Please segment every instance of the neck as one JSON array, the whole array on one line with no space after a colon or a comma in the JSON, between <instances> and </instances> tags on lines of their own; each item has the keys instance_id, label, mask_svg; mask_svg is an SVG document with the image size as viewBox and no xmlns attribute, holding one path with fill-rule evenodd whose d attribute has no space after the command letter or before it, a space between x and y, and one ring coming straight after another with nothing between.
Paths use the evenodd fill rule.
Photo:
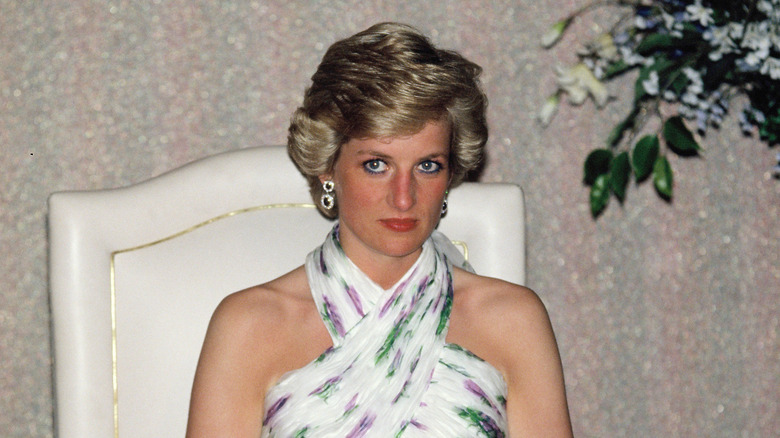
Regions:
<instances>
[{"instance_id":1,"label":"neck","mask_svg":"<svg viewBox=\"0 0 780 438\"><path fill-rule=\"evenodd\" d=\"M370 247L347 230L340 228L336 237L339 245L344 253L350 260L357 267L371 280L384 289L390 288L402 278L416 262L422 252L422 246L418 247L407 254L393 254L394 250L389 247L381 250Z\"/></svg>"},{"instance_id":2,"label":"neck","mask_svg":"<svg viewBox=\"0 0 780 438\"><path fill-rule=\"evenodd\" d=\"M382 256L361 258L360 260L356 260L351 257L350 258L360 270L383 289L388 289L397 283L411 268L419 257L421 250L419 250L414 253L403 257L392 257Z\"/></svg>"}]
</instances>

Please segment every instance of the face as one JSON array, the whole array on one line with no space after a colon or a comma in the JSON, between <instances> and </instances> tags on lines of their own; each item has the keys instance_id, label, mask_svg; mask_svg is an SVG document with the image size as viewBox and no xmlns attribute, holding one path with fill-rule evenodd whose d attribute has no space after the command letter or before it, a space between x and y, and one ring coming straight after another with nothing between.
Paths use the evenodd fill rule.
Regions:
<instances>
[{"instance_id":1,"label":"face","mask_svg":"<svg viewBox=\"0 0 780 438\"><path fill-rule=\"evenodd\" d=\"M334 180L336 199L339 210L341 244L348 256L359 266L364 257L382 258L398 260L405 259L414 263L424 243L440 220L442 203L450 181L449 157L450 131L449 124L445 122L430 122L419 132L413 135L384 139L353 139L342 145L331 175L322 175L321 180L330 179Z\"/></svg>"}]
</instances>

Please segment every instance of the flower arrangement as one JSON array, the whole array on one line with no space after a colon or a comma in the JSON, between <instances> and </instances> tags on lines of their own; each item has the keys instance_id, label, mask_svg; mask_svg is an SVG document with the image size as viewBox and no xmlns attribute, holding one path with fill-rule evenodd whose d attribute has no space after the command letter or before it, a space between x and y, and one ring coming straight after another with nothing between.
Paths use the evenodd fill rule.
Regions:
<instances>
[{"instance_id":1,"label":"flower arrangement","mask_svg":"<svg viewBox=\"0 0 780 438\"><path fill-rule=\"evenodd\" d=\"M589 199L592 216L597 217L606 207L613 194L622 204L632 175L638 183L651 178L658 195L669 202L673 194L673 172L666 154L695 157L701 149L696 134L704 135L708 128L719 128L728 109L731 98L738 94L746 95L749 102L739 113L740 128L748 136L757 131L759 138L772 147L780 141L780 0L595 0L555 24L542 39L542 45L548 49L558 41L575 18L594 8L607 6L628 9L608 31L587 44L578 52L579 62L571 68L556 68L557 90L545 101L538 118L544 126L550 123L564 94L572 104L579 105L590 97L600 109L611 99L604 82L632 71L638 72L633 90L633 106L627 116L612 129L604 147L591 151L584 162L584 183L590 187ZM646 133L646 123L654 118L660 121L658 132ZM776 177L780 177L780 153L772 171Z\"/></svg>"}]
</instances>

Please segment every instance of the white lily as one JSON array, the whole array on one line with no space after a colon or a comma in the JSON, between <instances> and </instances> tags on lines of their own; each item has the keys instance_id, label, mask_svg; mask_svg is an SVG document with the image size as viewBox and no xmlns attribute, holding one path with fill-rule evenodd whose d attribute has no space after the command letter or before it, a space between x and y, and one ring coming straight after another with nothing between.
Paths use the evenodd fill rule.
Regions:
<instances>
[{"instance_id":1,"label":"white lily","mask_svg":"<svg viewBox=\"0 0 780 438\"><path fill-rule=\"evenodd\" d=\"M652 96L655 96L659 94L659 76L657 71L651 71L648 78L642 81L642 86L646 93Z\"/></svg>"},{"instance_id":2,"label":"white lily","mask_svg":"<svg viewBox=\"0 0 780 438\"><path fill-rule=\"evenodd\" d=\"M600 58L612 61L618 58L618 50L615 44L613 37L608 33L603 33L594 41L594 45L597 54Z\"/></svg>"},{"instance_id":3,"label":"white lily","mask_svg":"<svg viewBox=\"0 0 780 438\"><path fill-rule=\"evenodd\" d=\"M569 100L572 104L579 105L590 95L598 107L604 107L609 96L606 87L599 81L588 67L582 63L578 63L573 67L566 69L559 67L556 68L557 80L560 88L566 92L569 96Z\"/></svg>"},{"instance_id":4,"label":"white lily","mask_svg":"<svg viewBox=\"0 0 780 438\"><path fill-rule=\"evenodd\" d=\"M557 111L559 103L559 97L557 92L547 98L540 111L537 117L539 121L542 125L546 127L550 122Z\"/></svg>"},{"instance_id":5,"label":"white lily","mask_svg":"<svg viewBox=\"0 0 780 438\"><path fill-rule=\"evenodd\" d=\"M688 14L691 21L695 22L699 22L702 26L706 27L713 23L714 23L713 14L713 10L702 5L700 0L696 0L695 4L686 6L686 11Z\"/></svg>"},{"instance_id":6,"label":"white lily","mask_svg":"<svg viewBox=\"0 0 780 438\"><path fill-rule=\"evenodd\" d=\"M780 59L776 58L769 57L765 61L759 70L762 74L770 76L774 80L780 79Z\"/></svg>"},{"instance_id":7,"label":"white lily","mask_svg":"<svg viewBox=\"0 0 780 438\"><path fill-rule=\"evenodd\" d=\"M542 36L541 41L542 47L547 48L551 47L560 39L563 33L570 23L572 19L565 19L557 22Z\"/></svg>"}]
</instances>

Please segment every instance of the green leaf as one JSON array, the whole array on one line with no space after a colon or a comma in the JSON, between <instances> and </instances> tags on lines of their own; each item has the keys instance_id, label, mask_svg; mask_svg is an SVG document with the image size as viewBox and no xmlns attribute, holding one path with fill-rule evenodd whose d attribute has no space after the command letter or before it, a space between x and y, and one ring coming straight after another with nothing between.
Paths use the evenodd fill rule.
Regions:
<instances>
[{"instance_id":1,"label":"green leaf","mask_svg":"<svg viewBox=\"0 0 780 438\"><path fill-rule=\"evenodd\" d=\"M607 139L607 145L611 147L615 147L619 143L622 138L625 131L630 129L634 127L636 117L639 113L639 109L636 105L631 112L626 118L613 128L609 135Z\"/></svg>"},{"instance_id":2,"label":"green leaf","mask_svg":"<svg viewBox=\"0 0 780 438\"><path fill-rule=\"evenodd\" d=\"M631 162L637 181L640 181L644 179L650 174L653 169L653 166L658 156L659 150L659 138L655 135L646 135L639 140L636 144L633 151Z\"/></svg>"},{"instance_id":3,"label":"green leaf","mask_svg":"<svg viewBox=\"0 0 780 438\"><path fill-rule=\"evenodd\" d=\"M671 199L672 195L673 177L671 166L665 156L661 155L656 161L653 168L653 179L654 185L659 194L666 199Z\"/></svg>"},{"instance_id":4,"label":"green leaf","mask_svg":"<svg viewBox=\"0 0 780 438\"><path fill-rule=\"evenodd\" d=\"M678 96L682 95L690 82L686 75L682 74L679 70L672 73L675 77L675 78L668 88Z\"/></svg>"},{"instance_id":5,"label":"green leaf","mask_svg":"<svg viewBox=\"0 0 780 438\"><path fill-rule=\"evenodd\" d=\"M635 82L634 97L634 106L638 105L638 102L647 95L643 85L643 81L647 80L650 76L650 72L653 71L650 67L645 67L640 69L639 73Z\"/></svg>"},{"instance_id":6,"label":"green leaf","mask_svg":"<svg viewBox=\"0 0 780 438\"><path fill-rule=\"evenodd\" d=\"M621 203L623 202L625 198L626 190L631 172L631 167L629 163L629 159L628 152L623 152L619 154L612 160L610 174L610 183L612 191Z\"/></svg>"},{"instance_id":7,"label":"green leaf","mask_svg":"<svg viewBox=\"0 0 780 438\"><path fill-rule=\"evenodd\" d=\"M598 177L609 172L613 154L609 149L596 149L591 152L586 159L584 166L584 181L586 185L593 185Z\"/></svg>"},{"instance_id":8,"label":"green leaf","mask_svg":"<svg viewBox=\"0 0 780 438\"><path fill-rule=\"evenodd\" d=\"M684 28L681 36L673 36L669 34L665 34L653 33L647 34L637 47L636 52L644 56L649 56L653 55L658 56L658 52L668 52L672 50L681 50L686 51L696 49L701 42L701 31L696 27L690 23L683 23Z\"/></svg>"},{"instance_id":9,"label":"green leaf","mask_svg":"<svg viewBox=\"0 0 780 438\"><path fill-rule=\"evenodd\" d=\"M636 48L636 52L641 55L646 56L656 51L675 47L680 41L668 34L651 33L646 36Z\"/></svg>"},{"instance_id":10,"label":"green leaf","mask_svg":"<svg viewBox=\"0 0 780 438\"><path fill-rule=\"evenodd\" d=\"M681 116L675 116L667 119L663 126L663 134L666 141L670 148L679 155L687 156L696 155L700 147L694 138L692 134L685 125Z\"/></svg>"},{"instance_id":11,"label":"green leaf","mask_svg":"<svg viewBox=\"0 0 780 438\"><path fill-rule=\"evenodd\" d=\"M591 213L594 218L601 214L608 204L610 193L609 186L610 186L608 174L602 174L596 178L591 188L589 197Z\"/></svg>"},{"instance_id":12,"label":"green leaf","mask_svg":"<svg viewBox=\"0 0 780 438\"><path fill-rule=\"evenodd\" d=\"M626 63L623 59L611 63L603 70L602 80L607 80L613 78L633 69L637 66Z\"/></svg>"}]
</instances>

